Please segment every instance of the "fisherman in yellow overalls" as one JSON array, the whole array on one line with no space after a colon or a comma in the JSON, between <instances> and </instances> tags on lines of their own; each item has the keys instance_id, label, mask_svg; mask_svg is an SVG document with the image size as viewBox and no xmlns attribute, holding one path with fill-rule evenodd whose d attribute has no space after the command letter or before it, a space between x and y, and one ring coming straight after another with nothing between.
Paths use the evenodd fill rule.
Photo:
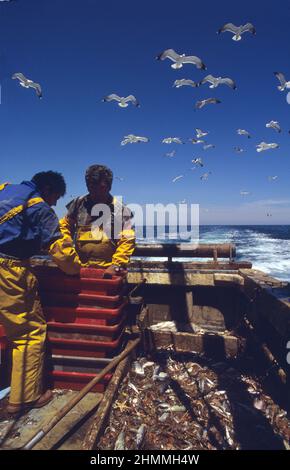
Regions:
<instances>
[{"instance_id":1,"label":"fisherman in yellow overalls","mask_svg":"<svg viewBox=\"0 0 290 470\"><path fill-rule=\"evenodd\" d=\"M68 274L77 274L80 269L80 263L70 245L61 235L58 219L51 206L55 206L58 199L65 194L66 186L62 175L55 172L49 171L36 174L31 181L26 181L16 185L7 183L0 185L0 323L4 326L7 337L12 347L12 366L11 389L7 411L11 414L17 414L30 408L43 406L51 400L53 393L49 390L44 392L42 388L42 377L44 354L44 345L46 337L46 322L41 308L36 277L31 270L29 262L30 257L41 253L43 249L48 249L56 263Z\"/></svg>"},{"instance_id":2,"label":"fisherman in yellow overalls","mask_svg":"<svg viewBox=\"0 0 290 470\"><path fill-rule=\"evenodd\" d=\"M78 197L70 202L67 207L68 211L65 217L60 220L60 227L63 235L67 240L71 238L71 243L75 245L76 252L80 259L82 266L93 266L105 268L104 276L108 277L115 274L120 274L127 266L134 251L135 245L135 234L131 224L132 214L130 210L110 194L113 178L112 170L102 165L92 165L87 169L85 177L88 190L88 194L84 196Z\"/></svg>"}]
</instances>

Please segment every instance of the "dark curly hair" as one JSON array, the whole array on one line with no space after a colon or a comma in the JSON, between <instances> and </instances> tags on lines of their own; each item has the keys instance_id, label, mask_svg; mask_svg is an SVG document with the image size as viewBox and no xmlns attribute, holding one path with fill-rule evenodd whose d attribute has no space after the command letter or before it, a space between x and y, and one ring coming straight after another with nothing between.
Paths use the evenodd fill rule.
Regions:
<instances>
[{"instance_id":1,"label":"dark curly hair","mask_svg":"<svg viewBox=\"0 0 290 470\"><path fill-rule=\"evenodd\" d=\"M113 174L111 170L107 167L103 165L99 165L95 164L88 167L86 171L85 178L87 186L90 184L97 184L102 180L107 182L109 186L109 188L111 188L113 179Z\"/></svg>"},{"instance_id":2,"label":"dark curly hair","mask_svg":"<svg viewBox=\"0 0 290 470\"><path fill-rule=\"evenodd\" d=\"M52 171L48 171L46 172L39 172L33 176L31 181L36 185L38 190L41 191L48 186L51 192L52 193L56 193L60 195L60 196L64 196L66 192L66 184L63 175L60 173Z\"/></svg>"}]
</instances>

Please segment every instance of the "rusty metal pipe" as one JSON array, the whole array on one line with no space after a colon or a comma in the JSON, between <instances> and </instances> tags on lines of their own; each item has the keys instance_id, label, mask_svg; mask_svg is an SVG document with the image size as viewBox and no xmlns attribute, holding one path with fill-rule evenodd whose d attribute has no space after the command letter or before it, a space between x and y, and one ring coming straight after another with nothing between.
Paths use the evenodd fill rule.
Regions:
<instances>
[{"instance_id":1,"label":"rusty metal pipe","mask_svg":"<svg viewBox=\"0 0 290 470\"><path fill-rule=\"evenodd\" d=\"M190 244L160 244L156 245L142 244L137 245L134 253L134 257L166 257L170 258L177 257L183 257L187 258L191 257L204 258L228 258L232 259L236 254L236 248L234 244L227 243L221 244L202 244L191 248Z\"/></svg>"}]
</instances>

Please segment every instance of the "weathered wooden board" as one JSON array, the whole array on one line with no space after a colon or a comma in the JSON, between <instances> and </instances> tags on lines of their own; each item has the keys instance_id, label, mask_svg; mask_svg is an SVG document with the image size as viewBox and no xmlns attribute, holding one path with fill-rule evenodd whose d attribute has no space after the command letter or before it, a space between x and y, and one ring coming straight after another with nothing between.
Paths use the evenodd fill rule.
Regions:
<instances>
[{"instance_id":1,"label":"weathered wooden board","mask_svg":"<svg viewBox=\"0 0 290 470\"><path fill-rule=\"evenodd\" d=\"M177 352L182 353L191 353L206 354L212 357L216 357L236 358L244 349L245 341L232 335L216 333L212 334L200 333L189 333L177 332L177 333L162 331L159 332L146 329L145 335L147 339L149 351L159 350L171 348Z\"/></svg>"},{"instance_id":2,"label":"weathered wooden board","mask_svg":"<svg viewBox=\"0 0 290 470\"><path fill-rule=\"evenodd\" d=\"M82 450L89 450L94 449L95 445L98 440L100 435L104 429L105 424L108 416L110 412L113 401L118 389L120 383L127 371L131 360L129 355L118 365L114 374L104 394L103 398L97 411L95 415L92 423L87 432L82 445Z\"/></svg>"},{"instance_id":3,"label":"weathered wooden board","mask_svg":"<svg viewBox=\"0 0 290 470\"><path fill-rule=\"evenodd\" d=\"M244 288L243 290L251 305L251 310L250 315L252 316L251 320L255 323L261 323L261 318L265 317L277 331L282 336L288 335L290 339L290 287L288 287L286 283L273 278L260 271L248 270L241 270L241 275L244 276Z\"/></svg>"},{"instance_id":4,"label":"weathered wooden board","mask_svg":"<svg viewBox=\"0 0 290 470\"><path fill-rule=\"evenodd\" d=\"M68 391L63 394L55 394L54 399L47 405L40 409L34 409L20 418L16 420L6 439L1 444L4 449L18 449L25 445L42 427L48 421L78 392ZM52 448L83 418L95 409L102 399L103 395L99 393L90 393L85 397L32 449L35 450L47 450ZM5 426L10 426L8 421ZM2 428L2 423L0 423L0 428Z\"/></svg>"}]
</instances>

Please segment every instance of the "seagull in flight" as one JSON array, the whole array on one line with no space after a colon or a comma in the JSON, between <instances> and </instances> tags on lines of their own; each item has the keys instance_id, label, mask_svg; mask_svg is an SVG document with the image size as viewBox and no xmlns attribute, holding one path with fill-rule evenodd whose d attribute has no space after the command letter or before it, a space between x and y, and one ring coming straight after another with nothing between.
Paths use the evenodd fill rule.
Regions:
<instances>
[{"instance_id":1,"label":"seagull in flight","mask_svg":"<svg viewBox=\"0 0 290 470\"><path fill-rule=\"evenodd\" d=\"M204 181L208 180L208 178L211 173L212 172L207 172L209 173L204 173L204 174L200 176L200 179Z\"/></svg>"},{"instance_id":2,"label":"seagull in flight","mask_svg":"<svg viewBox=\"0 0 290 470\"><path fill-rule=\"evenodd\" d=\"M240 191L240 195L242 196L246 196L251 194L251 192L247 191Z\"/></svg>"},{"instance_id":3,"label":"seagull in flight","mask_svg":"<svg viewBox=\"0 0 290 470\"><path fill-rule=\"evenodd\" d=\"M209 104L220 104L221 102L221 101L215 98L210 98L206 99L196 102L196 105L195 105L197 109L200 109Z\"/></svg>"},{"instance_id":4,"label":"seagull in flight","mask_svg":"<svg viewBox=\"0 0 290 470\"><path fill-rule=\"evenodd\" d=\"M176 177L172 179L173 184L174 183L180 179L184 177L184 175L180 175L176 176Z\"/></svg>"},{"instance_id":5,"label":"seagull in flight","mask_svg":"<svg viewBox=\"0 0 290 470\"><path fill-rule=\"evenodd\" d=\"M261 142L260 144L256 145L256 151L259 152L265 151L271 149L275 149L279 147L280 146L276 143L269 143Z\"/></svg>"},{"instance_id":6,"label":"seagull in flight","mask_svg":"<svg viewBox=\"0 0 290 470\"><path fill-rule=\"evenodd\" d=\"M193 81L188 79L181 79L179 80L175 80L173 87L178 88L182 87L183 86L199 87L199 83Z\"/></svg>"},{"instance_id":7,"label":"seagull in flight","mask_svg":"<svg viewBox=\"0 0 290 470\"><path fill-rule=\"evenodd\" d=\"M169 144L174 143L179 144L183 144L183 143L179 137L167 137L169 138L164 138L162 141L162 143Z\"/></svg>"},{"instance_id":8,"label":"seagull in flight","mask_svg":"<svg viewBox=\"0 0 290 470\"><path fill-rule=\"evenodd\" d=\"M206 150L213 148L215 148L215 145L213 144L207 144L203 146L203 149Z\"/></svg>"},{"instance_id":9,"label":"seagull in flight","mask_svg":"<svg viewBox=\"0 0 290 470\"><path fill-rule=\"evenodd\" d=\"M269 176L268 179L270 182L273 181L277 180L278 178L278 176L276 175L272 176Z\"/></svg>"},{"instance_id":10,"label":"seagull in flight","mask_svg":"<svg viewBox=\"0 0 290 470\"><path fill-rule=\"evenodd\" d=\"M197 139L201 138L209 134L209 132L207 131L202 131L202 130L198 128L194 129L196 130L196 135Z\"/></svg>"},{"instance_id":11,"label":"seagull in flight","mask_svg":"<svg viewBox=\"0 0 290 470\"><path fill-rule=\"evenodd\" d=\"M190 138L189 141L190 142L195 145L196 144L204 143L206 141L202 140L193 138Z\"/></svg>"},{"instance_id":12,"label":"seagull in flight","mask_svg":"<svg viewBox=\"0 0 290 470\"><path fill-rule=\"evenodd\" d=\"M118 105L122 108L126 108L130 102L135 106L138 107L140 107L140 105L135 96L133 95L129 95L126 97L121 97L116 94L111 94L107 96L106 96L101 100L104 102L109 102L114 101L114 100L118 102Z\"/></svg>"},{"instance_id":13,"label":"seagull in flight","mask_svg":"<svg viewBox=\"0 0 290 470\"><path fill-rule=\"evenodd\" d=\"M270 122L266 124L266 128L271 128L276 131L276 132L281 133L282 130L278 122L279 121L275 121L271 120Z\"/></svg>"},{"instance_id":14,"label":"seagull in flight","mask_svg":"<svg viewBox=\"0 0 290 470\"><path fill-rule=\"evenodd\" d=\"M196 158L192 160L192 163L198 166L202 167L204 166L203 162L201 158Z\"/></svg>"},{"instance_id":15,"label":"seagull in flight","mask_svg":"<svg viewBox=\"0 0 290 470\"><path fill-rule=\"evenodd\" d=\"M234 149L237 153L241 153L244 152L244 149L239 147L234 147Z\"/></svg>"},{"instance_id":16,"label":"seagull in flight","mask_svg":"<svg viewBox=\"0 0 290 470\"><path fill-rule=\"evenodd\" d=\"M284 91L290 89L290 80L288 81L286 81L284 74L280 72L274 72L274 74L279 81L280 83L281 84L277 87L279 91Z\"/></svg>"},{"instance_id":17,"label":"seagull in flight","mask_svg":"<svg viewBox=\"0 0 290 470\"><path fill-rule=\"evenodd\" d=\"M195 65L198 69L201 69L206 70L206 67L199 57L195 56L186 56L185 54L181 54L181 55L177 53L172 49L167 49L160 54L155 58L158 60L162 60L169 59L174 63L170 66L174 69L178 69L182 68L184 64L191 64Z\"/></svg>"},{"instance_id":18,"label":"seagull in flight","mask_svg":"<svg viewBox=\"0 0 290 470\"><path fill-rule=\"evenodd\" d=\"M242 38L242 34L246 32L250 32L254 35L256 34L256 30L254 26L250 23L246 23L245 25L237 26L231 23L228 23L218 30L218 34L226 32L230 32L234 34L235 35L231 38L235 41L240 41Z\"/></svg>"},{"instance_id":19,"label":"seagull in flight","mask_svg":"<svg viewBox=\"0 0 290 470\"><path fill-rule=\"evenodd\" d=\"M173 158L175 156L176 152L174 149L172 152L169 152L165 154L166 157Z\"/></svg>"},{"instance_id":20,"label":"seagull in flight","mask_svg":"<svg viewBox=\"0 0 290 470\"><path fill-rule=\"evenodd\" d=\"M115 176L115 179L121 182L125 181L124 180L124 178L123 177Z\"/></svg>"},{"instance_id":21,"label":"seagull in flight","mask_svg":"<svg viewBox=\"0 0 290 470\"><path fill-rule=\"evenodd\" d=\"M40 84L37 83L31 80L26 78L22 73L15 73L12 77L12 79L18 79L21 86L25 88L31 88L35 89L37 95L41 100L42 96L42 90Z\"/></svg>"},{"instance_id":22,"label":"seagull in flight","mask_svg":"<svg viewBox=\"0 0 290 470\"><path fill-rule=\"evenodd\" d=\"M128 134L130 135L125 136L121 143L122 147L123 146L129 143L131 144L136 143L145 142L145 143L149 142L149 138L145 137L136 136L132 134Z\"/></svg>"},{"instance_id":23,"label":"seagull in flight","mask_svg":"<svg viewBox=\"0 0 290 470\"><path fill-rule=\"evenodd\" d=\"M238 129L237 132L238 135L244 135L248 137L246 138L251 138L251 136L249 132L247 130L243 129Z\"/></svg>"},{"instance_id":24,"label":"seagull in flight","mask_svg":"<svg viewBox=\"0 0 290 470\"><path fill-rule=\"evenodd\" d=\"M207 75L204 79L200 81L200 85L202 85L208 82L209 84L210 82L209 88L211 89L216 88L220 85L224 85L223 84L228 86L235 90L237 87L236 88L236 83L231 79L229 78L215 77L211 75Z\"/></svg>"}]
</instances>

